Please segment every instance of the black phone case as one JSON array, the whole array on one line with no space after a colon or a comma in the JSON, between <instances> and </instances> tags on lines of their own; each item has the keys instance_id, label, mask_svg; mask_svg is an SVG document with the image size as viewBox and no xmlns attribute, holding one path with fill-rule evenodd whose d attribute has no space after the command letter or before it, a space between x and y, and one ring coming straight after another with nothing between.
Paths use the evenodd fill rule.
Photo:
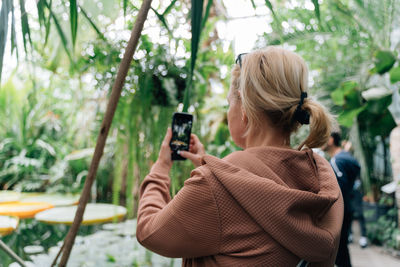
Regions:
<instances>
[{"instance_id":1,"label":"black phone case","mask_svg":"<svg viewBox=\"0 0 400 267\"><path fill-rule=\"evenodd\" d=\"M177 155L177 151L173 151L171 155L171 158L173 161L186 160L186 158L184 158L178 154Z\"/></svg>"},{"instance_id":2,"label":"black phone case","mask_svg":"<svg viewBox=\"0 0 400 267\"><path fill-rule=\"evenodd\" d=\"M193 116L191 114L187 113L179 112L177 112L173 114L172 124L172 128L170 129L174 129L175 118L182 115L185 116L190 116L192 121L193 121ZM178 154L176 150L172 150L171 159L174 161L180 161L185 160L187 159L183 157ZM191 127L190 129L189 136L191 133ZM171 149L172 149L171 145L171 141L170 144ZM190 136L189 139L190 141Z\"/></svg>"}]
</instances>

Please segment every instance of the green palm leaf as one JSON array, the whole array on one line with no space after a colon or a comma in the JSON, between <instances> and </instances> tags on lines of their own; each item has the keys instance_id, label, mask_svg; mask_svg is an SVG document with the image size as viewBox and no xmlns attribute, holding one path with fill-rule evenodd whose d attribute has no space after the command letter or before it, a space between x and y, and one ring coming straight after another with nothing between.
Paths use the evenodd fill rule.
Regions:
<instances>
[{"instance_id":1,"label":"green palm leaf","mask_svg":"<svg viewBox=\"0 0 400 267\"><path fill-rule=\"evenodd\" d=\"M92 27L96 32L101 39L106 40L105 36L103 34L96 25L92 19L82 7L83 6L79 6L81 12L86 19Z\"/></svg>"},{"instance_id":2,"label":"green palm leaf","mask_svg":"<svg viewBox=\"0 0 400 267\"><path fill-rule=\"evenodd\" d=\"M265 2L268 8L271 12L274 18L277 19L276 15L274 11L272 3L268 0L265 0ZM254 5L253 6L254 8Z\"/></svg>"},{"instance_id":3,"label":"green palm leaf","mask_svg":"<svg viewBox=\"0 0 400 267\"><path fill-rule=\"evenodd\" d=\"M152 8L151 9L156 15L163 25L167 30L170 36L172 37L172 33L165 19L165 16L170 12L177 0L172 0L170 4L168 6L161 15L156 9Z\"/></svg>"},{"instance_id":4,"label":"green palm leaf","mask_svg":"<svg viewBox=\"0 0 400 267\"><path fill-rule=\"evenodd\" d=\"M78 8L77 1L75 0L70 0L70 21L71 31L72 41L73 47L75 47L77 31L78 27Z\"/></svg>"},{"instance_id":5,"label":"green palm leaf","mask_svg":"<svg viewBox=\"0 0 400 267\"><path fill-rule=\"evenodd\" d=\"M177 0L173 0L164 11L161 15L156 9L152 8L151 9L156 15L163 25L167 30L170 36L171 37L172 37L172 33L165 19L165 17L171 10Z\"/></svg>"},{"instance_id":6,"label":"green palm leaf","mask_svg":"<svg viewBox=\"0 0 400 267\"><path fill-rule=\"evenodd\" d=\"M163 25L167 30L170 36L172 36L172 34L171 30L170 30L168 25L164 17L165 16L157 12L157 10L155 10L155 9L151 7L151 9L156 15Z\"/></svg>"},{"instance_id":7,"label":"green palm leaf","mask_svg":"<svg viewBox=\"0 0 400 267\"><path fill-rule=\"evenodd\" d=\"M45 22L45 44L43 45L46 45L48 40L48 37L50 32L51 22L50 24L51 19L51 15L49 14L47 20ZM44 0L44 3L47 8L48 8L49 12L49 13L51 12L52 4L52 0L48 1L50 2L48 4L46 0Z\"/></svg>"},{"instance_id":8,"label":"green palm leaf","mask_svg":"<svg viewBox=\"0 0 400 267\"><path fill-rule=\"evenodd\" d=\"M25 52L27 53L27 46L28 42L31 46L32 44L32 42L30 34L30 28L29 26L27 13L25 9L25 0L21 0L19 1L20 5L21 19L21 24L23 39Z\"/></svg>"},{"instance_id":9,"label":"green palm leaf","mask_svg":"<svg viewBox=\"0 0 400 267\"><path fill-rule=\"evenodd\" d=\"M162 15L164 16L165 15L169 13L176 2L178 0L172 0L170 4L165 10Z\"/></svg>"},{"instance_id":10,"label":"green palm leaf","mask_svg":"<svg viewBox=\"0 0 400 267\"><path fill-rule=\"evenodd\" d=\"M185 90L183 112L187 112L189 106L190 96L190 92L192 85L193 74L195 66L200 39L202 21L203 9L203 0L192 0L191 17L191 29L192 33L191 46L191 57L190 72L189 81L187 86Z\"/></svg>"},{"instance_id":11,"label":"green palm leaf","mask_svg":"<svg viewBox=\"0 0 400 267\"><path fill-rule=\"evenodd\" d=\"M8 23L8 15L11 10L12 2L11 0L3 0L2 7L0 13L0 40L0 86L1 84L1 77L3 62L4 52L7 39Z\"/></svg>"},{"instance_id":12,"label":"green palm leaf","mask_svg":"<svg viewBox=\"0 0 400 267\"><path fill-rule=\"evenodd\" d=\"M49 10L51 18L52 18L55 25L57 31L62 42L63 46L64 49L71 63L73 63L73 62L70 51L69 52L68 46L68 42L66 37L57 18L51 9L48 3L46 3L47 7Z\"/></svg>"},{"instance_id":13,"label":"green palm leaf","mask_svg":"<svg viewBox=\"0 0 400 267\"><path fill-rule=\"evenodd\" d=\"M39 21L41 28L44 24L45 25L46 20L45 11L44 12L45 6L44 1L46 0L40 0L38 1L37 2L37 9L38 13Z\"/></svg>"},{"instance_id":14,"label":"green palm leaf","mask_svg":"<svg viewBox=\"0 0 400 267\"><path fill-rule=\"evenodd\" d=\"M126 16L126 12L128 4L128 0L123 0L123 6L124 18Z\"/></svg>"},{"instance_id":15,"label":"green palm leaf","mask_svg":"<svg viewBox=\"0 0 400 267\"><path fill-rule=\"evenodd\" d=\"M254 0L250 0L252 5L255 10L256 8L256 6Z\"/></svg>"},{"instance_id":16,"label":"green palm leaf","mask_svg":"<svg viewBox=\"0 0 400 267\"><path fill-rule=\"evenodd\" d=\"M17 59L18 57L17 43L16 38L15 22L15 18L13 2L11 0L11 15L12 13L11 20L11 55L13 52L15 48L17 52Z\"/></svg>"},{"instance_id":17,"label":"green palm leaf","mask_svg":"<svg viewBox=\"0 0 400 267\"><path fill-rule=\"evenodd\" d=\"M206 23L209 16L210 10L213 3L213 0L209 0L207 4L207 5L204 17L203 17L201 26L202 30L204 28Z\"/></svg>"},{"instance_id":18,"label":"green palm leaf","mask_svg":"<svg viewBox=\"0 0 400 267\"><path fill-rule=\"evenodd\" d=\"M316 16L319 22L321 21L320 18L320 9L319 5L318 0L312 0L312 4L313 3Z\"/></svg>"}]
</instances>

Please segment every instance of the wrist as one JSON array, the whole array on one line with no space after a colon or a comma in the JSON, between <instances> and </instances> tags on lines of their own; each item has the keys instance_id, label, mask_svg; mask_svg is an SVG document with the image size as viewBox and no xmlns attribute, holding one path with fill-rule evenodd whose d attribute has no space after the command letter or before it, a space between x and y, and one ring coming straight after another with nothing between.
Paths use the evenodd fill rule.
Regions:
<instances>
[{"instance_id":1,"label":"wrist","mask_svg":"<svg viewBox=\"0 0 400 267\"><path fill-rule=\"evenodd\" d=\"M151 169L151 172L159 172L169 174L170 171L172 167L172 163L162 162L164 161L157 160L153 165Z\"/></svg>"}]
</instances>

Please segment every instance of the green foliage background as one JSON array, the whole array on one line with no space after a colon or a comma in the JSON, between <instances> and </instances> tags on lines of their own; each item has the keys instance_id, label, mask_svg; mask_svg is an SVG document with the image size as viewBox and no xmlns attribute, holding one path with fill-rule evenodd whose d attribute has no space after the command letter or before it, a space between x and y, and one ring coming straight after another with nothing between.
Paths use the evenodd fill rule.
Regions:
<instances>
[{"instance_id":1,"label":"green foliage background","mask_svg":"<svg viewBox=\"0 0 400 267\"><path fill-rule=\"evenodd\" d=\"M1 132L0 158L5 159L0 164L0 184L3 189L12 189L24 191L38 191L79 192L86 176L98 129L109 93L125 48L129 31L132 27L140 2L118 1L96 1L97 5L72 1L42 1L37 2L38 18L28 16L29 39L23 39L26 59L18 61L30 72L23 72L20 65L0 88L0 111L3 118ZM215 23L219 18L211 11L212 1L205 1L204 14L194 15L190 10L190 3L171 1L153 9L148 26L150 35L144 31L128 75L116 114L93 192L93 197L99 200L127 206L131 217L135 214L140 183L157 157L160 144L166 129L170 125L173 112L182 107L179 103L187 103L185 108L195 114L195 131L204 141L211 140L220 123L225 124L219 129L226 128L222 106L205 106L206 102L212 97L220 105L225 95L215 97L210 90L210 80L221 83L226 93L230 80L221 78L220 67L227 69L234 63L232 49L222 49L223 41L215 37ZM172 193L176 193L190 173L192 167L189 162L176 164L172 174L173 178ZM200 18L193 22L199 25L193 34L198 35L197 45L190 37L190 28L181 26L181 21L190 21L193 16ZM223 154L234 149L229 140L213 142L221 147L228 145ZM158 28L160 42L153 42L151 27ZM205 115L206 110L215 114L211 122ZM38 22L41 27L33 29L33 21ZM58 20L66 14L70 14L68 20ZM14 45L12 49L16 53L18 47ZM198 57L195 68L194 57Z\"/></svg>"},{"instance_id":2,"label":"green foliage background","mask_svg":"<svg viewBox=\"0 0 400 267\"><path fill-rule=\"evenodd\" d=\"M0 42L0 74L8 62L3 62L4 54L11 53L19 62L8 77L0 76L0 189L12 189L22 191L60 192L80 193L85 180L107 100L141 1L93 1L41 0L34 2L35 10L25 10L31 0L21 1L4 0L1 5L0 37L9 36ZM231 20L213 1L195 1L197 8L193 9L190 1L161 1L150 13L124 87L92 193L93 201L110 202L127 206L131 217L135 216L140 183L157 157L160 144L174 111L186 109L195 115L194 131L206 145L208 153L222 157L238 149L230 139L225 112L227 107L225 99L229 86L230 70L234 62L232 45L219 38L215 22ZM306 60L310 69L310 89L313 95L336 115L344 136L352 141L355 155L362 164L363 192L374 202L380 198L380 186L391 181L388 135L396 124L388 108L392 103L392 95L399 91L400 70L398 30L400 26L400 17L396 15L400 9L400 0L253 1L249 0L256 11L266 8L271 16L271 23L266 26L266 33L259 37L254 49L276 44L295 51ZM173 195L180 189L193 167L189 161L173 164L171 191ZM293 140L299 142L308 131L303 127ZM375 156L379 150L383 159L383 169L377 165ZM4 50L8 39L11 51ZM223 92L215 92L215 87L223 88Z\"/></svg>"}]
</instances>

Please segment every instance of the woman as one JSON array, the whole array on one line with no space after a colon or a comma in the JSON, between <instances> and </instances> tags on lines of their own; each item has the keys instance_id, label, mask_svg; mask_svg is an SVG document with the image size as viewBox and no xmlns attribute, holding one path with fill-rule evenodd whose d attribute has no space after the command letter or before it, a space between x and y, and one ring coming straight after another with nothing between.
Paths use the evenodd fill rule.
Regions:
<instances>
[{"instance_id":1,"label":"woman","mask_svg":"<svg viewBox=\"0 0 400 267\"><path fill-rule=\"evenodd\" d=\"M307 266L334 266L343 215L343 202L335 176L328 162L312 152L311 148L323 146L330 135L330 116L321 106L307 97L307 68L304 62L298 55L277 47L268 48L239 56L232 72L232 81L228 99L229 104L228 119L230 133L234 141L243 151L235 152L222 159L205 154L203 146L194 134L191 139L190 152L180 152L182 156L191 160L196 167L180 192L171 200L169 193L170 178L168 174L172 165L169 144L172 132L169 128L163 142L158 159L141 185L137 232L137 238L142 245L155 252L168 257L183 257L183 266ZM310 134L298 149L290 148L290 135L302 124L310 124Z\"/></svg>"}]
</instances>

